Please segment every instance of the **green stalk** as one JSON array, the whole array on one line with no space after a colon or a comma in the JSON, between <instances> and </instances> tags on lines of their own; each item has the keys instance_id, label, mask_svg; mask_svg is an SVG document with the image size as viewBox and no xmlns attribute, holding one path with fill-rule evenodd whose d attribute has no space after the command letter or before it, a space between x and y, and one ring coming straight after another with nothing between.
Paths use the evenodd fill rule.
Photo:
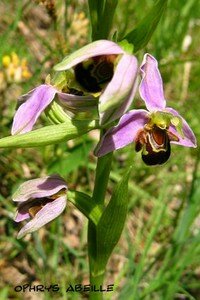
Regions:
<instances>
[{"instance_id":1,"label":"green stalk","mask_svg":"<svg viewBox=\"0 0 200 300\"><path fill-rule=\"evenodd\" d=\"M109 177L111 168L113 154L112 152L102 157L99 157L97 161L96 173L95 182L93 193L93 199L95 203L101 205L99 206L103 206L108 182Z\"/></svg>"},{"instance_id":2,"label":"green stalk","mask_svg":"<svg viewBox=\"0 0 200 300\"><path fill-rule=\"evenodd\" d=\"M112 160L113 155L110 153L105 156L98 158L96 170L95 182L94 186L93 195L93 202L101 207L105 206L104 205L104 201L110 173ZM89 258L90 276L90 284L95 286L98 290L103 283L105 273L105 269L102 270L98 264L97 259L97 248L96 241L97 237L96 226L89 220L88 229L88 254ZM90 300L99 300L103 299L103 292L90 292Z\"/></svg>"},{"instance_id":3,"label":"green stalk","mask_svg":"<svg viewBox=\"0 0 200 300\"><path fill-rule=\"evenodd\" d=\"M93 288L94 291L91 291L90 294L89 299L92 300L102 300L103 298L103 293L104 292L100 291L104 289L103 284L104 276L105 272L102 272L104 273L95 276L91 276L91 273L90 276L90 283Z\"/></svg>"},{"instance_id":4,"label":"green stalk","mask_svg":"<svg viewBox=\"0 0 200 300\"><path fill-rule=\"evenodd\" d=\"M112 1L100 0L88 0L88 2L92 32L92 41L100 39L107 39L112 26L112 22L116 7L117 3L116 0ZM104 201L106 193L111 167L113 154L110 153L105 156L98 158L97 163L96 170L94 187L92 199L94 204L101 209L103 209L104 205ZM96 225L89 220L88 227L88 251L90 274L90 284L93 285L98 289L103 285L103 283L105 272L105 268L103 269L98 265L97 256L97 234ZM94 292L90 291L90 300L103 300L103 292ZM104 23L106 23L106 27L102 27ZM104 11L106 6L106 12Z\"/></svg>"}]
</instances>

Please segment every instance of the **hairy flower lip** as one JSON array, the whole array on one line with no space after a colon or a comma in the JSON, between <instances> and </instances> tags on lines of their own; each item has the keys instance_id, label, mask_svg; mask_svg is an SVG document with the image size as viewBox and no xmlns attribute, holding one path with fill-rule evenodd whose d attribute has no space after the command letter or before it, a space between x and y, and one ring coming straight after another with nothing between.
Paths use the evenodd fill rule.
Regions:
<instances>
[{"instance_id":1,"label":"hairy flower lip","mask_svg":"<svg viewBox=\"0 0 200 300\"><path fill-rule=\"evenodd\" d=\"M139 88L140 94L146 105L147 110L137 109L139 110L132 110L122 116L118 124L107 131L102 138L97 146L95 150L95 156L102 156L112 151L122 148L136 140L137 134L140 130L143 130L148 123L151 115L159 111L162 113L168 113L175 117L177 117L181 120L182 124L183 137L174 125L170 123L168 129L171 134L177 137L177 140L173 140L169 142L187 147L197 147L196 140L193 132L187 123L180 115L177 111L169 107L166 107L166 101L164 97L163 86L162 79L158 68L158 64L155 58L151 55L147 53L144 57L141 67L140 66L142 78Z\"/></svg>"},{"instance_id":2,"label":"hairy flower lip","mask_svg":"<svg viewBox=\"0 0 200 300\"><path fill-rule=\"evenodd\" d=\"M35 231L51 221L61 214L65 208L67 203L67 196L66 198L67 187L66 182L58 175L51 175L41 178L33 179L26 182L21 185L13 196L13 201L18 202L18 207L17 212L14 218L15 222L20 222L32 218L32 219L25 224L20 231L17 238L20 238L26 234ZM33 216L30 210L34 209Z\"/></svg>"},{"instance_id":3,"label":"hairy flower lip","mask_svg":"<svg viewBox=\"0 0 200 300\"><path fill-rule=\"evenodd\" d=\"M156 125L151 126L153 125L148 126L148 124L144 126L143 130L138 131L137 138L136 136L135 143L135 148L136 152L137 152L141 151L142 155L142 160L148 165L160 165L164 163L169 159L171 151L170 141L178 141L179 139L174 135L166 129L162 129L160 128Z\"/></svg>"},{"instance_id":4,"label":"hairy flower lip","mask_svg":"<svg viewBox=\"0 0 200 300\"><path fill-rule=\"evenodd\" d=\"M104 86L109 82L110 82L114 74L114 69L117 56L113 57L115 55L104 55L102 56L97 56L93 57L74 66L74 73L76 80L85 91L89 93L101 93L101 90L102 92Z\"/></svg>"}]
</instances>

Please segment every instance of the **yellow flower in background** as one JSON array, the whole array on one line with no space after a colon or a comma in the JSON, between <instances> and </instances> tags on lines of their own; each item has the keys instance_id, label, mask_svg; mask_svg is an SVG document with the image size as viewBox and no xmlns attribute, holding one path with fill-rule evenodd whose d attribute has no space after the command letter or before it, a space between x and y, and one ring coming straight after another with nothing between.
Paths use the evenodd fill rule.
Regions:
<instances>
[{"instance_id":1,"label":"yellow flower in background","mask_svg":"<svg viewBox=\"0 0 200 300\"><path fill-rule=\"evenodd\" d=\"M20 60L18 56L15 52L12 52L11 55L11 61L14 67L18 67L20 64Z\"/></svg>"},{"instance_id":2,"label":"yellow flower in background","mask_svg":"<svg viewBox=\"0 0 200 300\"><path fill-rule=\"evenodd\" d=\"M4 57L3 55L2 61L3 67L7 68L11 62L11 59L9 55L5 55Z\"/></svg>"},{"instance_id":3,"label":"yellow flower in background","mask_svg":"<svg viewBox=\"0 0 200 300\"><path fill-rule=\"evenodd\" d=\"M7 55L3 56L2 61L3 70L5 83L18 83L23 82L29 79L32 75L32 74L29 69L28 66L27 60L24 58L20 59L18 55L14 52L12 52L11 55Z\"/></svg>"}]
</instances>

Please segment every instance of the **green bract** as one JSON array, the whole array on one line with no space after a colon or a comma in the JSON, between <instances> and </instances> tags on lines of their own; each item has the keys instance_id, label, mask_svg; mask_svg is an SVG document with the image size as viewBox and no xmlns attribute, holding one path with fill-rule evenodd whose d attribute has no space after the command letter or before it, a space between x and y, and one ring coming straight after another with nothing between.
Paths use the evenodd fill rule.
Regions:
<instances>
[{"instance_id":1,"label":"green bract","mask_svg":"<svg viewBox=\"0 0 200 300\"><path fill-rule=\"evenodd\" d=\"M94 121L90 122L78 121L73 121L68 118L68 122L62 123L62 124L46 126L42 128L28 132L28 133L17 135L5 137L0 140L0 148L22 148L37 147L60 143L61 142L70 140L78 137L97 127Z\"/></svg>"}]
</instances>

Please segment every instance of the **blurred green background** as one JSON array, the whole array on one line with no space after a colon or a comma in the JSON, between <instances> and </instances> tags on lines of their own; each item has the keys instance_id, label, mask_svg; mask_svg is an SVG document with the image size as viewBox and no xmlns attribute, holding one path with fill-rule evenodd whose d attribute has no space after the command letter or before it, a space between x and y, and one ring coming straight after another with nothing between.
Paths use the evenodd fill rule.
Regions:
<instances>
[{"instance_id":1,"label":"blurred green background","mask_svg":"<svg viewBox=\"0 0 200 300\"><path fill-rule=\"evenodd\" d=\"M105 299L161 300L184 299L200 299L200 170L199 163L200 153L199 148L193 149L172 145L172 152L170 160L164 166L146 167L139 156L134 150L133 144L115 153L108 191L108 200L116 183L121 177L127 166L134 165L129 186L129 213L122 236L108 264L105 284L115 284L113 293L105 293ZM70 204L63 215L32 235L27 236L19 241L16 237L20 225L12 222L16 207L10 197L19 185L26 180L51 173L60 173L66 180L71 188L87 192L91 191L94 180L94 172L96 160L92 152L98 139L98 132L94 131L74 141L59 145L36 149L0 150L0 253L0 299L7 299L58 299L88 299L87 293L65 293L68 284L88 284L87 238L87 220ZM0 138L9 135L18 97L43 82L53 66L67 54L90 41L90 33L87 4L85 0L31 1L25 0L13 1L1 0L0 7ZM168 6L151 40L145 49L136 54L141 63L144 52L149 52L159 60L168 105L178 110L190 124L199 142L200 103L199 81L200 73L200 5L198 0L170 0ZM114 20L112 35L117 29L119 37L126 33L144 17L147 11L156 2L151 0L120 0ZM60 287L59 292L23 293L15 293L14 287L25 283L49 285L57 283ZM132 107L144 107L138 93ZM46 120L44 116L37 126L45 124Z\"/></svg>"}]
</instances>

